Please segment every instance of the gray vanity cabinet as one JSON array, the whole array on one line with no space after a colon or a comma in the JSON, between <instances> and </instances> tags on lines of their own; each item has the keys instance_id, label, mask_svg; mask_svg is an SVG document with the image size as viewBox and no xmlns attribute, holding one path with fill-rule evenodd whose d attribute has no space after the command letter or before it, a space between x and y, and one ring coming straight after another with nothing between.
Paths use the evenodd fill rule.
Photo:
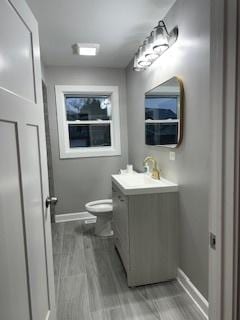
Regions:
<instances>
[{"instance_id":1,"label":"gray vanity cabinet","mask_svg":"<svg viewBox=\"0 0 240 320\"><path fill-rule=\"evenodd\" d=\"M177 251L177 214L178 192L131 195L127 196L123 194L114 181L112 185L113 201L113 228L114 232L115 246L118 251L127 274L128 286L136 286L153 283L161 282L176 278L177 268Z\"/></svg>"}]
</instances>

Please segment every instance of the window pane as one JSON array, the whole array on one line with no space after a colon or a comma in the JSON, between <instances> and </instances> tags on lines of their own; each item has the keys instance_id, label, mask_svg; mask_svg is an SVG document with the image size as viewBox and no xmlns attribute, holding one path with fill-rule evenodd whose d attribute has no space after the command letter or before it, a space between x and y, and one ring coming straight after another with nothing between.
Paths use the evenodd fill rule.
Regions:
<instances>
[{"instance_id":1,"label":"window pane","mask_svg":"<svg viewBox=\"0 0 240 320\"><path fill-rule=\"evenodd\" d=\"M91 124L89 125L69 125L69 142L70 148L89 147L111 146L110 124L96 125Z\"/></svg>"},{"instance_id":2,"label":"window pane","mask_svg":"<svg viewBox=\"0 0 240 320\"><path fill-rule=\"evenodd\" d=\"M177 144L178 142L178 125L177 123L169 124L164 124L160 123L162 124L145 124L146 130L146 144L149 145L164 145Z\"/></svg>"},{"instance_id":3,"label":"window pane","mask_svg":"<svg viewBox=\"0 0 240 320\"><path fill-rule=\"evenodd\" d=\"M155 96L149 97L148 95L145 100L145 119L157 120L176 119L177 119L177 113L178 101L177 97L167 97Z\"/></svg>"},{"instance_id":4,"label":"window pane","mask_svg":"<svg viewBox=\"0 0 240 320\"><path fill-rule=\"evenodd\" d=\"M106 120L111 120L111 101L109 96L90 96L86 97L76 96L65 96L65 101L67 120L70 121L83 120L81 121L88 120L99 120L97 119Z\"/></svg>"}]
</instances>

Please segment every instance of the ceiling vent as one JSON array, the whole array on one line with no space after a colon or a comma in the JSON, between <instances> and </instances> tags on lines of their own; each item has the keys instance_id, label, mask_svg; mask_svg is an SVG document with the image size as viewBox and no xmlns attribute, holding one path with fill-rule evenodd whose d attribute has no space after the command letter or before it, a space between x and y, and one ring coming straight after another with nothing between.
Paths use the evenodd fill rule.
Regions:
<instances>
[{"instance_id":1,"label":"ceiling vent","mask_svg":"<svg viewBox=\"0 0 240 320\"><path fill-rule=\"evenodd\" d=\"M73 54L83 56L96 56L98 54L100 46L99 44L91 43L76 43L72 45Z\"/></svg>"}]
</instances>

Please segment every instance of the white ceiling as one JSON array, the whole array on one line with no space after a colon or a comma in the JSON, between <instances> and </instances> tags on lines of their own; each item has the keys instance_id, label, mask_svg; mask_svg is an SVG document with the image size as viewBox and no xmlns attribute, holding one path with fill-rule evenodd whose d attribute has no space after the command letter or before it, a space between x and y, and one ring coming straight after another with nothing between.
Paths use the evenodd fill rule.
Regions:
<instances>
[{"instance_id":1,"label":"white ceiling","mask_svg":"<svg viewBox=\"0 0 240 320\"><path fill-rule=\"evenodd\" d=\"M41 52L44 65L52 65L112 67L126 67L133 56L139 45L150 32L160 19L164 17L166 13L176 0L27 0L27 1L39 23ZM72 54L71 45L77 42L90 43L100 43L100 51L97 57L91 57L75 56Z\"/></svg>"}]
</instances>

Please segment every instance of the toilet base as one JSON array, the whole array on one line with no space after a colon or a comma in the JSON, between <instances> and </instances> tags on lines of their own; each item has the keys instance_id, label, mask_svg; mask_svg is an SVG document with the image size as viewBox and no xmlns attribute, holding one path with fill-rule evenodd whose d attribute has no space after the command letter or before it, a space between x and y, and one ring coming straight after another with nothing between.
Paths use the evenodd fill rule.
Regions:
<instances>
[{"instance_id":1,"label":"toilet base","mask_svg":"<svg viewBox=\"0 0 240 320\"><path fill-rule=\"evenodd\" d=\"M97 217L95 228L95 235L101 237L109 237L113 236L113 232L111 224L111 220L109 220L109 216L105 216L107 217Z\"/></svg>"}]
</instances>

